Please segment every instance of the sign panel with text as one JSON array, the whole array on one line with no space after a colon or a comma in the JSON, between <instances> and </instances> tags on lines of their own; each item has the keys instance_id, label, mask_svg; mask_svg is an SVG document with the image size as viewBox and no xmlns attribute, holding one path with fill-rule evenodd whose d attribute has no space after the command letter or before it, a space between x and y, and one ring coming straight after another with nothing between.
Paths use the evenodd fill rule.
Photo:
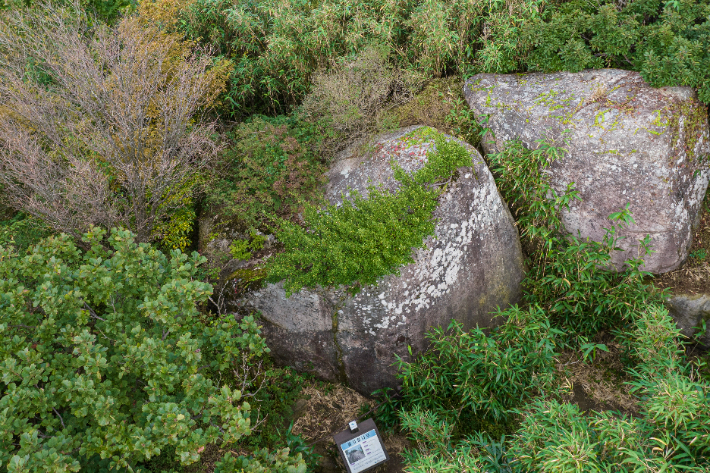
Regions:
<instances>
[{"instance_id":1,"label":"sign panel with text","mask_svg":"<svg viewBox=\"0 0 710 473\"><path fill-rule=\"evenodd\" d=\"M349 473L361 473L383 463L389 459L383 445L377 428L371 418L358 425L358 429L355 433L348 430L339 433L334 436L334 439L342 458L348 469Z\"/></svg>"}]
</instances>

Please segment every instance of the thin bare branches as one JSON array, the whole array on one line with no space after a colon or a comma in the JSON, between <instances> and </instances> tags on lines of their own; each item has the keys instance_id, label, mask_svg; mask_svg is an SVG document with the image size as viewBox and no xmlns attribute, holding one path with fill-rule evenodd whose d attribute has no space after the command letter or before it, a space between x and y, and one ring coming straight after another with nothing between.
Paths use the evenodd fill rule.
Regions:
<instances>
[{"instance_id":1,"label":"thin bare branches","mask_svg":"<svg viewBox=\"0 0 710 473\"><path fill-rule=\"evenodd\" d=\"M61 8L46 4L44 9L20 10L4 15L0 21L0 177L9 205L42 218L58 230L78 236L92 225L108 227L122 225L136 233L138 241L149 241L153 236L153 228L190 193L195 175L209 163L219 150L211 138L213 124L200 121L196 113L215 98L216 90L212 58L207 50L194 50L180 38L140 24L133 18L124 19L115 29L97 26L90 29L78 9Z\"/></svg>"},{"instance_id":2,"label":"thin bare branches","mask_svg":"<svg viewBox=\"0 0 710 473\"><path fill-rule=\"evenodd\" d=\"M103 318L99 317L93 309L85 302L84 301L84 306L87 308L90 313L91 317L102 321L104 322L108 322Z\"/></svg>"},{"instance_id":3,"label":"thin bare branches","mask_svg":"<svg viewBox=\"0 0 710 473\"><path fill-rule=\"evenodd\" d=\"M63 418L59 412L53 407L52 408L55 413L59 418L63 428L66 429L66 427L64 423Z\"/></svg>"}]
</instances>

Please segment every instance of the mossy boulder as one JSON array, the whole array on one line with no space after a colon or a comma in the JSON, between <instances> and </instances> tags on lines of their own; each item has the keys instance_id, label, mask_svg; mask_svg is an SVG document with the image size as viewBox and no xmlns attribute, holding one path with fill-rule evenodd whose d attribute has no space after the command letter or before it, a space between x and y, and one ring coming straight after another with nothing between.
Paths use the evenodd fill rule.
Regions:
<instances>
[{"instance_id":1,"label":"mossy boulder","mask_svg":"<svg viewBox=\"0 0 710 473\"><path fill-rule=\"evenodd\" d=\"M609 225L608 216L629 204L635 223L622 232L621 251L614 254L614 262L619 269L627 259L637 257L639 240L650 234L653 254L647 257L644 269L658 274L678 268L687 257L692 241L692 233L710 176L707 157L710 150L708 135L707 107L698 101L693 89L686 87L653 88L646 84L637 72L608 69L575 73L495 75L479 74L468 80L464 87L465 97L479 119L491 132L482 140L485 153L497 152L508 140L519 139L529 148L537 148L539 139L566 149L564 157L549 167L552 187L563 193L568 183L574 182L582 200L573 202L568 211L563 211L563 220L569 232L600 241Z\"/></svg>"},{"instance_id":2,"label":"mossy boulder","mask_svg":"<svg viewBox=\"0 0 710 473\"><path fill-rule=\"evenodd\" d=\"M436 220L435 237L426 239L426 247L414 250L414 263L401 268L399 275L392 274L381 278L376 285L366 285L356 294L337 288L304 289L288 297L281 283L271 284L248 295L245 302L262 312L264 331L275 359L284 364L314 373L323 379L344 381L361 393L368 394L379 388L397 386L395 362L398 356L406 360L419 353L427 347L426 334L432 326L446 326L455 318L467 327L495 325L499 321L492 316L497 307L504 308L519 301L523 274L523 259L517 230L507 207L500 197L493 178L480 154L470 145L461 143L472 154L473 166L459 168L454 178L440 195L433 216ZM423 167L439 133L432 128L411 127L382 136L339 160L329 171L326 197L333 205L342 202L354 188L366 196L370 185L381 185L396 193L398 184L393 175L392 160L407 171L413 172Z\"/></svg>"}]
</instances>

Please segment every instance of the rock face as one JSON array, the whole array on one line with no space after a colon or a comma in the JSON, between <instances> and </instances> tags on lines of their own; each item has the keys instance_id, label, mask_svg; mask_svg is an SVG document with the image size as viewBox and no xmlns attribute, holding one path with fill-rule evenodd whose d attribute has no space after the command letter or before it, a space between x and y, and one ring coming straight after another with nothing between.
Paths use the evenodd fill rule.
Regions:
<instances>
[{"instance_id":1,"label":"rock face","mask_svg":"<svg viewBox=\"0 0 710 473\"><path fill-rule=\"evenodd\" d=\"M703 334L698 335L699 341L706 346L710 348L710 294L701 294L699 295L675 295L666 301L666 306L669 310L669 314L673 318L680 329L682 334L688 337L695 335L697 331L696 327L701 327L704 320L708 330Z\"/></svg>"},{"instance_id":2,"label":"rock face","mask_svg":"<svg viewBox=\"0 0 710 473\"><path fill-rule=\"evenodd\" d=\"M435 231L436 237L426 240L426 247L415 252L414 263L402 268L400 276L389 275L381 279L377 286L366 286L355 297L334 289L303 290L287 298L281 284L271 285L249 295L247 303L260 310L265 321L264 330L274 357L283 364L312 372L325 379L343 381L362 393L369 394L376 389L396 386L396 355L409 360L408 344L415 355L427 346L425 335L432 326L447 326L454 317L468 327L494 325L490 312L517 302L521 294L520 283L523 277L523 260L517 230L507 207L500 197L491 174L476 149L464 144L473 156L474 168L459 168L458 177L441 196L434 216L438 221ZM349 156L339 161L330 171L326 197L333 203L342 202L342 194L349 187L366 194L368 185L383 185L392 189L396 188L390 158L409 171L415 171L425 164L427 151L433 147L433 140L416 136L431 135L432 129L412 127L381 137L368 147L368 152Z\"/></svg>"},{"instance_id":3,"label":"rock face","mask_svg":"<svg viewBox=\"0 0 710 473\"><path fill-rule=\"evenodd\" d=\"M558 191L564 191L568 183L574 182L582 200L574 202L563 216L567 231L600 241L609 222L608 215L629 205L636 224L621 234L629 238L621 241L622 252L615 252L614 263L620 268L624 260L637 255L637 241L649 233L654 253L646 258L645 269L654 273L663 273L677 268L686 258L691 244L692 232L710 175L705 158L709 151L707 108L697 101L694 91L686 87L652 88L645 83L638 73L610 69L570 73L511 75L480 74L471 78L464 87L466 99L478 117L489 116L488 126L495 136L484 139L484 150L488 153L499 151L507 140L519 139L529 148L537 147L536 140L542 139L566 149L565 156L551 166L551 185Z\"/></svg>"}]
</instances>

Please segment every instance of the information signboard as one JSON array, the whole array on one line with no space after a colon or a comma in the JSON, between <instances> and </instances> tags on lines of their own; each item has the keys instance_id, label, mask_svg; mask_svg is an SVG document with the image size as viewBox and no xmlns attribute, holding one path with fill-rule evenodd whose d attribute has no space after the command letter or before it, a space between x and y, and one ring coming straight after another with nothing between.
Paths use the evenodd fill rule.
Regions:
<instances>
[{"instance_id":1,"label":"information signboard","mask_svg":"<svg viewBox=\"0 0 710 473\"><path fill-rule=\"evenodd\" d=\"M335 435L334 439L340 454L347 468L349 473L360 473L383 463L389 459L376 426L372 419L368 419L357 425L357 431L346 430Z\"/></svg>"}]
</instances>

